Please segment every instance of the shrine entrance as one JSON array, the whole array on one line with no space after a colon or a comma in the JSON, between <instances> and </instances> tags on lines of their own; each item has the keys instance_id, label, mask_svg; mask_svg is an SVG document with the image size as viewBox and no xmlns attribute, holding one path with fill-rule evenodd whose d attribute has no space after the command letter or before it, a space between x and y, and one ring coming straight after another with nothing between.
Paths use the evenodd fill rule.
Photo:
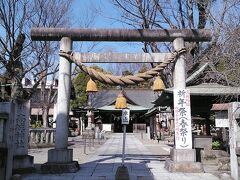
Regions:
<instances>
[{"instance_id":1,"label":"shrine entrance","mask_svg":"<svg viewBox=\"0 0 240 180\"><path fill-rule=\"evenodd\" d=\"M55 28L31 28L31 37L33 41L60 41L60 55L59 76L58 97L57 101L58 105L56 135L56 141L54 149L49 150L48 155L48 162L42 165L42 170L49 172L60 170L60 172L76 172L79 167L78 163L73 160L73 153L72 149L68 149L68 122L70 94L71 72L71 63L75 63L79 68L93 79L105 83L112 85L125 86L136 84L159 75L162 70L170 64L174 63L174 94L178 93L178 98L183 98L182 101L187 100L189 92L185 90L186 86L185 79L185 56L186 50L183 42L202 42L211 40L211 33L209 30L173 29L168 30L164 29L157 29L153 30L143 29L77 29ZM187 114L181 117L175 115L175 138L176 146L171 151L171 159L166 164L168 171L182 171L182 167L186 167L184 171L197 172L203 172L202 166L196 162L195 151L192 147L191 118L189 118L189 109ZM85 53L81 53L72 51L72 45L73 41L113 41L117 42L122 41L151 42L172 42L174 51L170 53ZM98 72L82 64L87 62L106 63L112 62L123 63L158 63L157 66L145 72L130 76L123 76L123 77L108 75ZM190 108L189 106L180 107L176 102L176 108Z\"/></svg>"}]
</instances>

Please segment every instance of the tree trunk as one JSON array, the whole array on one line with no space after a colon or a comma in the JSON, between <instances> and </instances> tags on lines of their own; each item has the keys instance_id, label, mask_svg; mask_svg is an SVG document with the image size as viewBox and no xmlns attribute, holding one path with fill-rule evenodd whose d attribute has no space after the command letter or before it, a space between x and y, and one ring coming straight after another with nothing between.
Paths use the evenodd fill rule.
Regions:
<instances>
[{"instance_id":1,"label":"tree trunk","mask_svg":"<svg viewBox=\"0 0 240 180\"><path fill-rule=\"evenodd\" d=\"M42 113L43 127L45 128L49 127L48 114L49 116L49 107L46 105L44 105L42 109Z\"/></svg>"}]
</instances>

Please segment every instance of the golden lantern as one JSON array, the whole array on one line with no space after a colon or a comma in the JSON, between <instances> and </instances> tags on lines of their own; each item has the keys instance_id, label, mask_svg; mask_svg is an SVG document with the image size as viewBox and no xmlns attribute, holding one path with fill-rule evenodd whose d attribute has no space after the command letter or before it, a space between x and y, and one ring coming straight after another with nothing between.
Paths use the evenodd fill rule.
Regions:
<instances>
[{"instance_id":1,"label":"golden lantern","mask_svg":"<svg viewBox=\"0 0 240 180\"><path fill-rule=\"evenodd\" d=\"M154 81L153 86L153 88L152 88L154 92L159 92L164 90L165 88L165 86L162 80L158 75Z\"/></svg>"},{"instance_id":2,"label":"golden lantern","mask_svg":"<svg viewBox=\"0 0 240 180\"><path fill-rule=\"evenodd\" d=\"M97 92L98 90L95 82L90 78L90 79L87 84L86 91L86 92L90 93L93 92Z\"/></svg>"},{"instance_id":3,"label":"golden lantern","mask_svg":"<svg viewBox=\"0 0 240 180\"><path fill-rule=\"evenodd\" d=\"M115 109L122 109L127 108L127 101L125 97L124 98L122 91L118 96L116 100L115 107Z\"/></svg>"}]
</instances>

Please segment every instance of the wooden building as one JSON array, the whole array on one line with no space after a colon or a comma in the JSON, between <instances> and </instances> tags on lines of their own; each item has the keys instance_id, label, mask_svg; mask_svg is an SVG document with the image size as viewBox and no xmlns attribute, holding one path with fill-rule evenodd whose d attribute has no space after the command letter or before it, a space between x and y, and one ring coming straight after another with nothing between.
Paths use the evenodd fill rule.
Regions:
<instances>
[{"instance_id":1,"label":"wooden building","mask_svg":"<svg viewBox=\"0 0 240 180\"><path fill-rule=\"evenodd\" d=\"M102 125L111 125L111 132L122 132L121 117L121 109L115 109L115 103L118 96L122 91L123 95L127 101L128 107L130 110L130 123L127 127L127 132L131 132L146 131L146 127L148 122L144 114L154 106L153 102L157 99L157 95L150 89L124 89L123 91L119 89L105 89L99 91L92 96L91 100L91 104L95 112L94 114L95 118L94 123L96 123L100 117Z\"/></svg>"},{"instance_id":2,"label":"wooden building","mask_svg":"<svg viewBox=\"0 0 240 180\"><path fill-rule=\"evenodd\" d=\"M240 93L240 87L234 87L217 71L211 63L206 63L202 65L194 68L190 71L189 76L186 80L186 88L190 90L191 108L191 112L193 124L199 124L203 125L203 134L210 135L210 123L211 125L210 117L212 105L216 103L226 103L236 101L238 100ZM169 88L164 90L157 100L154 103L156 107L167 106L173 109L173 88Z\"/></svg>"}]
</instances>

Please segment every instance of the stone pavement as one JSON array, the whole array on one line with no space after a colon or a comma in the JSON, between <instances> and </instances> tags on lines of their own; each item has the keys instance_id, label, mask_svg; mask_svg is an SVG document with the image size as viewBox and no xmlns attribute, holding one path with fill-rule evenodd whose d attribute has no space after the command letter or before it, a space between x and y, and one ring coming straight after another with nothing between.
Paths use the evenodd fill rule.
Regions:
<instances>
[{"instance_id":1,"label":"stone pavement","mask_svg":"<svg viewBox=\"0 0 240 180\"><path fill-rule=\"evenodd\" d=\"M125 162L129 172L131 180L149 180L155 179L158 180L174 180L178 179L185 180L215 180L219 179L219 178L209 173L169 173L164 167L165 160L169 157L168 154L170 148L166 145L162 144L157 144L150 146L149 143L145 145L133 134L127 134L126 143L126 158ZM117 169L121 164L122 140L122 134L113 133L111 139L109 139L93 153L88 156L82 156L83 158L80 163L80 169L77 173L54 174L30 174L23 176L24 180L71 180L94 180L92 179L114 180ZM157 153L152 153L156 147L162 152L161 155L157 155Z\"/></svg>"}]
</instances>

